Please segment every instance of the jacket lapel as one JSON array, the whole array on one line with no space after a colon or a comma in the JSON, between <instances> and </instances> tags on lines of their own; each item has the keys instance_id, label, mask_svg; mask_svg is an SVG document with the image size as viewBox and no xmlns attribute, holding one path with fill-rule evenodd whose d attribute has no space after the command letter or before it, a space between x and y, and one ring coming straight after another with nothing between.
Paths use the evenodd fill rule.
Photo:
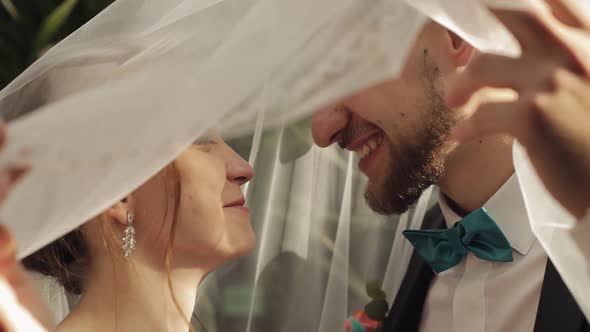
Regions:
<instances>
[{"instance_id":1,"label":"jacket lapel","mask_svg":"<svg viewBox=\"0 0 590 332\"><path fill-rule=\"evenodd\" d=\"M550 260L548 260L537 313L534 332L552 332L556 331L565 332L586 332L590 331L589 325L579 307Z\"/></svg>"},{"instance_id":2,"label":"jacket lapel","mask_svg":"<svg viewBox=\"0 0 590 332\"><path fill-rule=\"evenodd\" d=\"M425 263L419 255L414 252L409 263L408 270L388 315L384 323L383 332L409 332L418 330L421 319L423 306L432 280L434 277L434 273L428 264ZM436 229L445 228L446 226L442 213L438 205L436 205L427 212L421 229Z\"/></svg>"}]
</instances>

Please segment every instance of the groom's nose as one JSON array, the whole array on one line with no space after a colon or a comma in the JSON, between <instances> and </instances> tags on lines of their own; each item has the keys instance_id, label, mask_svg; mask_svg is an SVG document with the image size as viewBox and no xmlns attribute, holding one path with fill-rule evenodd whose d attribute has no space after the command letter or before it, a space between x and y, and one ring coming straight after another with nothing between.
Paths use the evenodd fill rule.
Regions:
<instances>
[{"instance_id":1,"label":"groom's nose","mask_svg":"<svg viewBox=\"0 0 590 332\"><path fill-rule=\"evenodd\" d=\"M341 139L342 132L347 127L351 117L350 113L346 107L340 107L332 105L319 110L313 116L311 126L313 139L316 144L321 147L327 147Z\"/></svg>"}]
</instances>

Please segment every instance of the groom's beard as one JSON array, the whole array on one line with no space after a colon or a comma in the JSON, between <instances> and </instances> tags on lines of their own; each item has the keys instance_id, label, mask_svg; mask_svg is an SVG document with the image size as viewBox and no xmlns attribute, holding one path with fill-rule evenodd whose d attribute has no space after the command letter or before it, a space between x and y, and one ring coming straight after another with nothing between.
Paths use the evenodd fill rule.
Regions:
<instances>
[{"instance_id":1,"label":"groom's beard","mask_svg":"<svg viewBox=\"0 0 590 332\"><path fill-rule=\"evenodd\" d=\"M404 213L419 199L424 190L436 183L444 171L445 157L444 149L448 140L450 130L454 123L451 117L451 111L447 108L441 95L433 89L430 93L430 112L426 112L426 119L421 120L424 124L414 139L403 142L395 146L389 141L385 141L389 148L388 163L388 173L384 174L380 183L370 183L365 193L365 198L368 204L375 212L387 215Z\"/></svg>"}]
</instances>

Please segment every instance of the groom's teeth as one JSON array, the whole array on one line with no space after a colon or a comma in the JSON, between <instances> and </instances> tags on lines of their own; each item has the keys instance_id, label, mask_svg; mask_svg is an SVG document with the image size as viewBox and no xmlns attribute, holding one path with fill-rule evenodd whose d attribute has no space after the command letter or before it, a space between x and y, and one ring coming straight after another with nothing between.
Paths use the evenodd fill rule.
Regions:
<instances>
[{"instance_id":1,"label":"groom's teeth","mask_svg":"<svg viewBox=\"0 0 590 332\"><path fill-rule=\"evenodd\" d=\"M372 140L367 144L370 146L371 150L374 150L376 148L377 144L378 143L374 140Z\"/></svg>"},{"instance_id":2,"label":"groom's teeth","mask_svg":"<svg viewBox=\"0 0 590 332\"><path fill-rule=\"evenodd\" d=\"M356 152L358 155L360 159L364 159L366 157L379 146L382 142L382 137L380 136L372 139L363 145L363 146L356 150Z\"/></svg>"},{"instance_id":3,"label":"groom's teeth","mask_svg":"<svg viewBox=\"0 0 590 332\"><path fill-rule=\"evenodd\" d=\"M370 152L371 151L369 146L367 144L363 146L363 157L367 156Z\"/></svg>"}]
</instances>

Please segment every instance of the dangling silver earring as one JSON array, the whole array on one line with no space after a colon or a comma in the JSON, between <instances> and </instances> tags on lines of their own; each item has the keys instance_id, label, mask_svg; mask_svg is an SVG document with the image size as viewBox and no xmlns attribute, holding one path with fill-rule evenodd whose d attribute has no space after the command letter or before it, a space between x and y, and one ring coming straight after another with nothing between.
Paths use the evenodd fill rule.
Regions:
<instances>
[{"instance_id":1,"label":"dangling silver earring","mask_svg":"<svg viewBox=\"0 0 590 332\"><path fill-rule=\"evenodd\" d=\"M135 230L133 226L134 216L132 212L127 212L127 225L124 232L123 242L122 249L125 257L129 257L135 249L136 240L135 239Z\"/></svg>"}]
</instances>

